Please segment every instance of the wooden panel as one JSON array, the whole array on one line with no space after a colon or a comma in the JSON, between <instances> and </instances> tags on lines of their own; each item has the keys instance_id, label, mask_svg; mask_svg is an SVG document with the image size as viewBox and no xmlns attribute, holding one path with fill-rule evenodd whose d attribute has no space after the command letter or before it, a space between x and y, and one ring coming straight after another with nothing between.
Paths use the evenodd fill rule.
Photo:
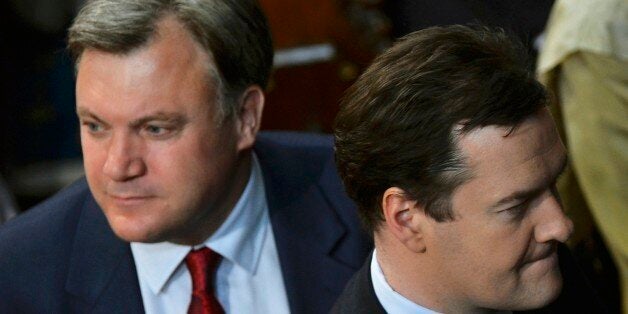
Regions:
<instances>
[{"instance_id":1,"label":"wooden panel","mask_svg":"<svg viewBox=\"0 0 628 314\"><path fill-rule=\"evenodd\" d=\"M263 129L305 130L331 132L333 119L338 110L338 102L344 91L373 58L376 51L368 41L362 39L366 36L353 25L340 1L332 0L306 1L290 0L259 0L268 18L276 51L320 44L326 44L334 49L334 56L328 60L276 68L274 72L268 90L267 101L262 125Z\"/></svg>"}]
</instances>

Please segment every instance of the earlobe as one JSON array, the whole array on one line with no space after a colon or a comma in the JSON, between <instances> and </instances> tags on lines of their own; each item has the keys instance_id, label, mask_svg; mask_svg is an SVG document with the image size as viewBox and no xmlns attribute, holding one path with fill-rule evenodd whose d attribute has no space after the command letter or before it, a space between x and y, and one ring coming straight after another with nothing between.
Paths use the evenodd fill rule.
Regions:
<instances>
[{"instance_id":1,"label":"earlobe","mask_svg":"<svg viewBox=\"0 0 628 314\"><path fill-rule=\"evenodd\" d=\"M407 248L412 251L418 253L423 253L427 249L425 244L423 232L424 216L421 208L417 205L417 201L412 199L403 189L396 187L391 187L384 192L382 200L382 208L385 219L385 223L393 236Z\"/></svg>"},{"instance_id":2,"label":"earlobe","mask_svg":"<svg viewBox=\"0 0 628 314\"><path fill-rule=\"evenodd\" d=\"M265 99L264 93L260 87L256 85L251 85L242 94L240 100L241 104L240 108L240 112L238 112L238 121L237 125L239 137L238 144L238 150L242 151L251 147L255 141L255 139L260 127Z\"/></svg>"}]
</instances>

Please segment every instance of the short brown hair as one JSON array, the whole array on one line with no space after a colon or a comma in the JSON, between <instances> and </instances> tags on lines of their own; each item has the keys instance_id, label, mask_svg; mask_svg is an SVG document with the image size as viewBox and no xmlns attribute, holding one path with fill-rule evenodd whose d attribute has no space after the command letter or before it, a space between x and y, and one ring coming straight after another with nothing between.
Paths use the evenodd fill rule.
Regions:
<instances>
[{"instance_id":1,"label":"short brown hair","mask_svg":"<svg viewBox=\"0 0 628 314\"><path fill-rule=\"evenodd\" d=\"M167 14L173 14L182 22L215 63L216 69L210 69L210 77L215 80L219 87L220 107L223 118L228 118L238 111L237 99L247 87L255 84L265 89L271 71L273 59L272 40L265 16L255 0L89 0L81 10L69 30L69 48L78 61L84 50L89 48L112 53L125 54L146 44L156 31L156 22Z\"/></svg>"},{"instance_id":2,"label":"short brown hair","mask_svg":"<svg viewBox=\"0 0 628 314\"><path fill-rule=\"evenodd\" d=\"M534 78L523 46L499 28L456 26L435 27L415 32L404 37L377 59L345 94L335 124L336 159L339 171L348 193L357 203L367 228L374 231L383 219L381 205L383 192L390 187L400 187L424 207L428 215L439 222L454 219L449 198L454 189L471 177L456 143L458 136L479 127L490 125L515 126L547 103L548 99L545 89Z\"/></svg>"}]
</instances>

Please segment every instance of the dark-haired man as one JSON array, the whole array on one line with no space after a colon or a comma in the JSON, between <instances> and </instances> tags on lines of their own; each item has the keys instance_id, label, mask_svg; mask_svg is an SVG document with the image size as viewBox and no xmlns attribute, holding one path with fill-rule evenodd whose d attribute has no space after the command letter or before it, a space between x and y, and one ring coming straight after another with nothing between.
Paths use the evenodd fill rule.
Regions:
<instances>
[{"instance_id":1,"label":"dark-haired man","mask_svg":"<svg viewBox=\"0 0 628 314\"><path fill-rule=\"evenodd\" d=\"M255 0L97 0L86 3L69 30L69 47L77 58L77 105L86 177L57 195L0 228L0 313L327 313L346 282L368 254L369 242L360 231L351 201L344 195L334 167L331 137L272 133L257 137L264 101L263 89L267 82L273 59L272 44L266 20Z\"/></svg>"},{"instance_id":2,"label":"dark-haired man","mask_svg":"<svg viewBox=\"0 0 628 314\"><path fill-rule=\"evenodd\" d=\"M521 48L502 32L490 29L451 26L426 29L406 36L374 62L346 94L336 121L336 158L340 173L349 194L357 203L367 226L373 233L376 248L371 257L350 283L334 308L334 313L467 313L499 310L512 311L536 309L547 306L559 296L563 285L558 252L572 232L572 224L562 211L554 183L567 164L567 156L546 106L548 98L544 89L530 74ZM572 307L585 312L588 307Z\"/></svg>"}]
</instances>

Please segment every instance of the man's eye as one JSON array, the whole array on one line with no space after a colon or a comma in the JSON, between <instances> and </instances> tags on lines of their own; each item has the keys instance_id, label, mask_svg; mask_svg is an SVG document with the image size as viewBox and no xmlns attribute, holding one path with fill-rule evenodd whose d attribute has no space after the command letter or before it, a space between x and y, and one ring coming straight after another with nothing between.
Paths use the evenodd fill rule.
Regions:
<instances>
[{"instance_id":1,"label":"man's eye","mask_svg":"<svg viewBox=\"0 0 628 314\"><path fill-rule=\"evenodd\" d=\"M160 138L167 137L173 133L173 128L164 126L154 125L147 125L144 127L144 131L148 136Z\"/></svg>"},{"instance_id":2,"label":"man's eye","mask_svg":"<svg viewBox=\"0 0 628 314\"><path fill-rule=\"evenodd\" d=\"M84 125L88 128L89 132L93 133L97 133L102 131L103 129L101 125L97 123L91 122L85 122Z\"/></svg>"},{"instance_id":3,"label":"man's eye","mask_svg":"<svg viewBox=\"0 0 628 314\"><path fill-rule=\"evenodd\" d=\"M147 132L151 133L152 134L158 135L163 133L166 131L165 128L158 126L150 125L146 127Z\"/></svg>"},{"instance_id":4,"label":"man's eye","mask_svg":"<svg viewBox=\"0 0 628 314\"><path fill-rule=\"evenodd\" d=\"M524 213L525 213L528 206L529 201L525 201L523 202L503 210L504 213L514 218L522 217Z\"/></svg>"}]
</instances>

